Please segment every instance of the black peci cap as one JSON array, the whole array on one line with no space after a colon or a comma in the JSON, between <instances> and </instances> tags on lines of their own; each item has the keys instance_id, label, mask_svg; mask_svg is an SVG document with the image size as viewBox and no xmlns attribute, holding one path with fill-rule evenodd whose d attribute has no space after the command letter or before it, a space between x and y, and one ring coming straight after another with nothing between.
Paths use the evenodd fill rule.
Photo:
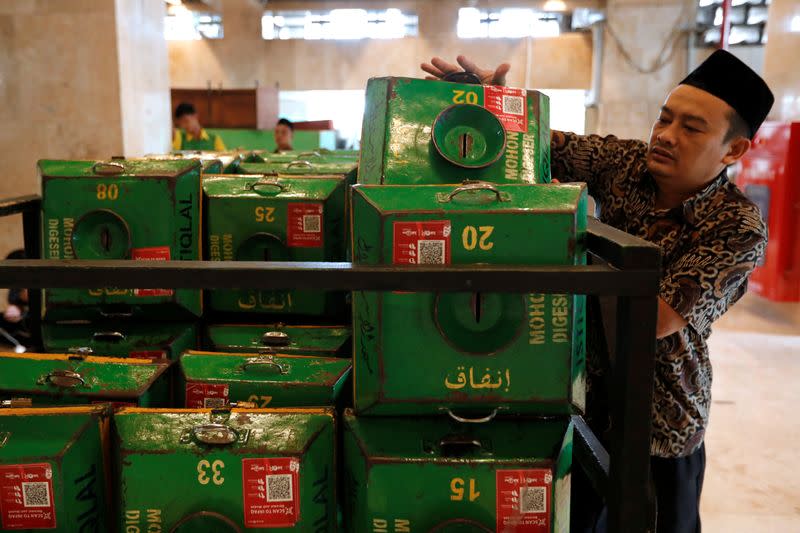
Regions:
<instances>
[{"instance_id":1,"label":"black peci cap","mask_svg":"<svg viewBox=\"0 0 800 533\"><path fill-rule=\"evenodd\" d=\"M767 116L774 102L774 96L764 80L744 63L729 52L722 50L717 50L707 59L686 77L680 84L692 86L707 92L721 99L730 105L742 118L749 126L751 140Z\"/></svg>"}]
</instances>

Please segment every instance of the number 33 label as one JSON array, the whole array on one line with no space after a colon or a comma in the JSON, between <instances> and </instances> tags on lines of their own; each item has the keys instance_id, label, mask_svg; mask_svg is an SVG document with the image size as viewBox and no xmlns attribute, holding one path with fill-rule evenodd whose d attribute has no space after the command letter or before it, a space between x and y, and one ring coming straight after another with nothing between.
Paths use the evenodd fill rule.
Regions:
<instances>
[{"instance_id":1,"label":"number 33 label","mask_svg":"<svg viewBox=\"0 0 800 533\"><path fill-rule=\"evenodd\" d=\"M211 482L216 485L222 485L225 481L222 475L222 470L225 466L224 462L220 460L214 460L212 463L204 459L199 461L197 465L198 481L201 485L207 485Z\"/></svg>"}]
</instances>

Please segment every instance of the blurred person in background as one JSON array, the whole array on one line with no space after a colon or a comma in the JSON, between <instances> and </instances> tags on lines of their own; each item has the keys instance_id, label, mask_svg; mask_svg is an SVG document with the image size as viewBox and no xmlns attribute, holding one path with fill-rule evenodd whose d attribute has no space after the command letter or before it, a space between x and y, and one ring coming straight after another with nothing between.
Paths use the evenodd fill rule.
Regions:
<instances>
[{"instance_id":1,"label":"blurred person in background","mask_svg":"<svg viewBox=\"0 0 800 533\"><path fill-rule=\"evenodd\" d=\"M177 127L174 132L172 149L176 151L191 150L214 151L224 151L226 148L220 136L216 134L209 134L200 124L195 107L191 103L182 102L176 107L175 114L175 123Z\"/></svg>"},{"instance_id":2,"label":"blurred person in background","mask_svg":"<svg viewBox=\"0 0 800 533\"><path fill-rule=\"evenodd\" d=\"M274 137L276 145L275 153L279 153L285 151L289 151L293 150L293 138L294 126L292 122L285 118L281 118L277 123L274 132Z\"/></svg>"}]
</instances>

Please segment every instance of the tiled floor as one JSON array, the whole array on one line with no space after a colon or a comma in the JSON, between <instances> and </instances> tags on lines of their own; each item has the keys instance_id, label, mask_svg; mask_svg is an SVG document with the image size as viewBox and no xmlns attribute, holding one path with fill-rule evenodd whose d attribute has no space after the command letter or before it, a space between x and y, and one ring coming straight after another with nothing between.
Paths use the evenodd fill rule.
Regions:
<instances>
[{"instance_id":1,"label":"tiled floor","mask_svg":"<svg viewBox=\"0 0 800 533\"><path fill-rule=\"evenodd\" d=\"M701 512L704 533L756 532L761 533L800 533L800 305L776 304L748 295L717 323L710 340L714 377L710 425L706 436L707 464Z\"/></svg>"}]
</instances>

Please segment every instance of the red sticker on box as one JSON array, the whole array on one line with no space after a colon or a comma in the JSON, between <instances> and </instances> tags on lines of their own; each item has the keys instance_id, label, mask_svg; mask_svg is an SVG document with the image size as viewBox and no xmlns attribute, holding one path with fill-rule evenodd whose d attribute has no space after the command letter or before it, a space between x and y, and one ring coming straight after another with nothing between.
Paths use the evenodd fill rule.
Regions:
<instances>
[{"instance_id":1,"label":"red sticker on box","mask_svg":"<svg viewBox=\"0 0 800 533\"><path fill-rule=\"evenodd\" d=\"M450 248L451 221L421 221L419 222L394 222L393 229L393 264L450 264Z\"/></svg>"},{"instance_id":2,"label":"red sticker on box","mask_svg":"<svg viewBox=\"0 0 800 533\"><path fill-rule=\"evenodd\" d=\"M51 465L43 463L35 464L9 465L0 466L0 516L3 530L42 529L52 529L56 527L56 521L52 480L53 473Z\"/></svg>"},{"instance_id":3,"label":"red sticker on box","mask_svg":"<svg viewBox=\"0 0 800 533\"><path fill-rule=\"evenodd\" d=\"M281 458L268 458L242 459L242 468L244 512L245 527L250 528L271 527L294 527L299 519L299 459L291 457Z\"/></svg>"},{"instance_id":4,"label":"red sticker on box","mask_svg":"<svg viewBox=\"0 0 800 533\"><path fill-rule=\"evenodd\" d=\"M129 351L129 357L134 358L139 358L155 360L159 360L167 358L166 352L162 350L148 350L144 351Z\"/></svg>"},{"instance_id":5,"label":"red sticker on box","mask_svg":"<svg viewBox=\"0 0 800 533\"><path fill-rule=\"evenodd\" d=\"M290 247L321 247L323 244L323 205L319 203L289 203L287 210L287 245Z\"/></svg>"},{"instance_id":6,"label":"red sticker on box","mask_svg":"<svg viewBox=\"0 0 800 533\"><path fill-rule=\"evenodd\" d=\"M550 500L553 485L552 472L547 469L529 469L525 470L497 470L496 475L496 531L500 532L531 533L546 533L550 531Z\"/></svg>"},{"instance_id":7,"label":"red sticker on box","mask_svg":"<svg viewBox=\"0 0 800 533\"><path fill-rule=\"evenodd\" d=\"M496 115L507 131L527 133L528 129L528 123L527 116L528 112L527 105L527 93L524 89L494 86L484 86L484 107Z\"/></svg>"},{"instance_id":8,"label":"red sticker on box","mask_svg":"<svg viewBox=\"0 0 800 533\"><path fill-rule=\"evenodd\" d=\"M171 256L170 247L163 247L137 248L132 249L132 260L161 261L169 261ZM165 296L172 296L175 292L171 289L134 289L134 295L138 297Z\"/></svg>"},{"instance_id":9,"label":"red sticker on box","mask_svg":"<svg viewBox=\"0 0 800 533\"><path fill-rule=\"evenodd\" d=\"M187 383L185 390L185 408L217 408L227 406L229 398L229 384L192 383Z\"/></svg>"}]
</instances>

